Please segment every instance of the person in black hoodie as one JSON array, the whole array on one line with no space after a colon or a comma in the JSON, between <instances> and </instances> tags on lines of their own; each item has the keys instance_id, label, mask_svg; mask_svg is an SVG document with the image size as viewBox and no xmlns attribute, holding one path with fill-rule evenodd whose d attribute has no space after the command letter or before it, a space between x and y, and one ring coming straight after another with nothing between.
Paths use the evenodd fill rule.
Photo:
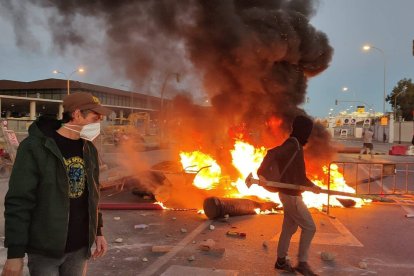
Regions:
<instances>
[{"instance_id":1,"label":"person in black hoodie","mask_svg":"<svg viewBox=\"0 0 414 276\"><path fill-rule=\"evenodd\" d=\"M2 275L22 275L24 253L28 253L28 268L31 276L56 275L83 275L86 270L86 262L89 257L101 257L107 250L107 243L102 233L102 215L98 212L99 190L99 170L97 150L91 141L99 135L101 117L111 111L100 105L99 100L90 93L79 92L66 96L63 100L64 113L62 121L41 117L30 126L29 135L19 146L9 183L9 188L5 198L5 247L7 247L7 258ZM96 247L92 254L91 246L95 243Z\"/></svg>"},{"instance_id":2,"label":"person in black hoodie","mask_svg":"<svg viewBox=\"0 0 414 276\"><path fill-rule=\"evenodd\" d=\"M279 189L279 197L283 205L284 211L284 216L282 228L278 244L277 253L277 260L275 264L276 269L292 272L296 271L304 275L317 275L311 269L307 262L308 258L308 253L311 242L316 231L316 227L312 217L307 207L302 200L301 191L289 189ZM267 154L272 154L273 150L275 156L273 161L280 171L283 171L280 182L306 186L312 187L313 193L319 193L320 188L307 178L303 152L303 146L307 143L313 127L313 121L309 118L300 114L294 119L290 136L282 145L270 150ZM287 258L288 251L291 238L299 227L302 229L300 238L298 260L298 264L294 269ZM259 178L262 178L261 172L265 169L261 166L258 171Z\"/></svg>"}]
</instances>

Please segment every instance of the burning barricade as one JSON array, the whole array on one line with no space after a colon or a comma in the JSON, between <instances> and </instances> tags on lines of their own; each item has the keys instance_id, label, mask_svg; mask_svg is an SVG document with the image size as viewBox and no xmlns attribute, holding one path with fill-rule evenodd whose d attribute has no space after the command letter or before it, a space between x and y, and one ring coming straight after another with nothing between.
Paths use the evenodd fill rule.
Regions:
<instances>
[{"instance_id":1,"label":"burning barricade","mask_svg":"<svg viewBox=\"0 0 414 276\"><path fill-rule=\"evenodd\" d=\"M314 207L322 210L328 201L328 196L336 196L330 198L330 206L361 207L365 202L359 195L355 194L355 190L347 185L337 166L333 163L330 168L323 167L324 175L319 178L314 177L312 181L322 188L320 194L316 194L306 191L306 187L283 183L273 182L260 183L257 177L253 177L251 173L256 171L265 156L266 151L263 147L257 148L243 141L235 141L234 147L231 151L232 163L238 174L235 181L229 175L223 175L220 165L211 156L200 151L186 152L180 152L181 168L175 164L173 171L169 162L170 169L159 164L153 167L152 171L163 175L160 185L154 186L152 191L156 200L163 203L167 207L172 208L203 209L207 217L211 219L222 218L227 215L231 216L246 215L259 213L274 212L280 208L280 201L277 192L270 192L264 187L268 185L281 188L302 189L304 201L309 207ZM329 173L331 184L329 191L324 180Z\"/></svg>"}]
</instances>

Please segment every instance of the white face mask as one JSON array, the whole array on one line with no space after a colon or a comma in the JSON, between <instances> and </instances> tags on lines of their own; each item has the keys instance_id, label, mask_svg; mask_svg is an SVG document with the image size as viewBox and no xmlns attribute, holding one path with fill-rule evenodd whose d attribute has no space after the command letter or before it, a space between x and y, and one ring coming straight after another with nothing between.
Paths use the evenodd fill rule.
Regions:
<instances>
[{"instance_id":1,"label":"white face mask","mask_svg":"<svg viewBox=\"0 0 414 276\"><path fill-rule=\"evenodd\" d=\"M89 141L93 141L96 137L100 135L100 123L98 122L96 123L91 123L86 125L82 127L81 131L76 130L68 127L69 126L75 126L68 124L64 125L64 127L76 132L80 133L80 138L82 138Z\"/></svg>"}]
</instances>

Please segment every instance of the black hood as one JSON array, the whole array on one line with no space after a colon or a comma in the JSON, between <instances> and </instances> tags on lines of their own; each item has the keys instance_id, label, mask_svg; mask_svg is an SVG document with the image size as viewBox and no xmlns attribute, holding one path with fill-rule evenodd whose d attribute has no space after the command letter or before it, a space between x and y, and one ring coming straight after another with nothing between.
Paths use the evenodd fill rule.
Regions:
<instances>
[{"instance_id":1,"label":"black hood","mask_svg":"<svg viewBox=\"0 0 414 276\"><path fill-rule=\"evenodd\" d=\"M40 130L42 134L48 137L52 137L54 135L55 131L61 127L62 123L62 121L56 119L56 116L48 115L43 115L38 118L33 124ZM29 133L31 132L30 130L34 128L29 128ZM34 133L32 134L34 134L38 131L34 131Z\"/></svg>"},{"instance_id":2,"label":"black hood","mask_svg":"<svg viewBox=\"0 0 414 276\"><path fill-rule=\"evenodd\" d=\"M292 125L292 132L290 136L293 137L297 138L301 145L304 146L307 142L310 135L312 131L313 125L313 121L309 118L305 116L301 115L300 115L296 117L295 118Z\"/></svg>"}]
</instances>

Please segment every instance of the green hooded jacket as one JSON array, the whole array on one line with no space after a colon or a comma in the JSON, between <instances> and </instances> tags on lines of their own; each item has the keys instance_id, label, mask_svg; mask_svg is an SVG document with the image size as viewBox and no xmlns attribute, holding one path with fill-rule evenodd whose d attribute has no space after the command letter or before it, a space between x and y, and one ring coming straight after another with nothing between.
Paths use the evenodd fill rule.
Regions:
<instances>
[{"instance_id":1,"label":"green hooded jacket","mask_svg":"<svg viewBox=\"0 0 414 276\"><path fill-rule=\"evenodd\" d=\"M61 126L61 121L40 118L29 127L29 136L20 143L9 182L9 189L5 198L5 245L8 249L8 258L24 258L25 252L41 254L53 257L59 257L64 256L68 231L69 213L69 181L61 152L50 134ZM89 257L91 253L90 249L94 242L97 234L97 229L102 226L102 219L100 213L98 216L99 187L99 167L97 151L93 143L85 140L83 150L87 183L89 194L88 200L89 206Z\"/></svg>"}]
</instances>

